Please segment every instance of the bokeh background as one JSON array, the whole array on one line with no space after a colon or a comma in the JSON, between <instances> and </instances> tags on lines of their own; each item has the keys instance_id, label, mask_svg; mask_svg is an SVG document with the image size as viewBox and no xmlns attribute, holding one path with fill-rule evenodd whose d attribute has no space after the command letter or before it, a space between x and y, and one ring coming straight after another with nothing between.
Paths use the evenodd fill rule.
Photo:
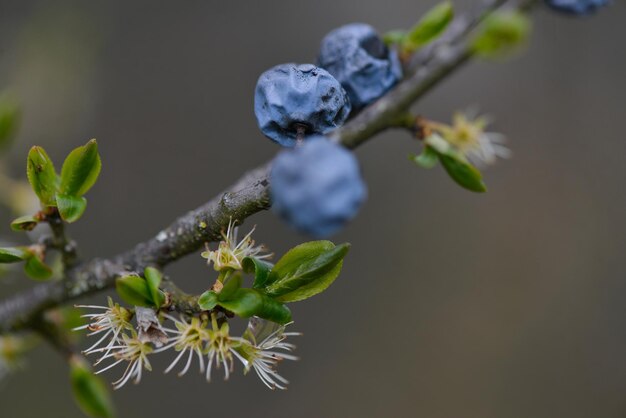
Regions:
<instances>
[{"instance_id":1,"label":"bokeh background","mask_svg":"<svg viewBox=\"0 0 626 418\"><path fill-rule=\"evenodd\" d=\"M181 378L161 373L170 356L162 358L138 386L129 385L114 394L121 417L154 416L365 417L478 417L483 418L622 417L626 416L626 167L625 114L626 88L626 4L617 0L612 7L589 19L574 20L541 10L535 14L535 32L526 53L502 63L472 63L428 95L415 109L433 119L448 120L454 111L474 104L497 118L493 129L507 134L515 157L485 171L490 193L478 196L458 188L441 169L418 170L406 158L419 147L402 132L387 132L358 150L371 197L357 219L334 240L354 243L340 278L326 293L293 307L300 362L282 365L281 372L292 382L287 392L269 392L254 375L206 384L195 372ZM0 1L0 90L10 89L23 105L23 125L16 144L3 163L14 177L23 177L25 154L32 144L44 145L55 161L93 136L99 140L104 165L100 181L90 193L87 215L70 229L83 257L111 256L153 235L177 216L205 202L233 182L242 172L271 158L278 148L258 132L252 108L254 86L259 73L280 62L314 62L321 37L336 25L365 20L383 31L410 26L434 1L385 0L353 2L344 0L236 2L196 1ZM71 399L66 367L54 350L42 345L30 357L26 370L3 382L0 392L0 417L82 417ZM245 228L258 224L257 237L278 254L305 239L278 221L270 212L252 217ZM214 277L198 254L166 269L188 291L201 291ZM0 280L0 297L32 285L24 277ZM478 1L458 2L460 10L477 5ZM4 225L2 236L17 239ZM123 370L104 375L110 381ZM103 303L104 294L91 300Z\"/></svg>"}]
</instances>

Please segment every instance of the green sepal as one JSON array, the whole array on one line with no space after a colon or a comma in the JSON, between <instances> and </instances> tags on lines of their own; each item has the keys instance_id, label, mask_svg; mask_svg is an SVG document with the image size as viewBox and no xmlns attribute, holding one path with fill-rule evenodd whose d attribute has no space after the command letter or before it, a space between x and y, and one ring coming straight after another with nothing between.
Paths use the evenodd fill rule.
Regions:
<instances>
[{"instance_id":1,"label":"green sepal","mask_svg":"<svg viewBox=\"0 0 626 418\"><path fill-rule=\"evenodd\" d=\"M532 26L529 18L524 14L518 11L503 11L496 12L487 17L481 26L477 34L471 42L470 47L473 53L484 58L497 58L507 54L517 47L527 42Z\"/></svg>"},{"instance_id":2,"label":"green sepal","mask_svg":"<svg viewBox=\"0 0 626 418\"><path fill-rule=\"evenodd\" d=\"M151 267L147 267L144 271L146 282L152 300L155 307L160 308L165 302L165 296L164 292L160 290L160 285L163 277L161 273L158 269Z\"/></svg>"},{"instance_id":3,"label":"green sepal","mask_svg":"<svg viewBox=\"0 0 626 418\"><path fill-rule=\"evenodd\" d=\"M66 158L63 164L61 172L60 193L64 195L74 196L78 197L83 195L95 184L101 169L101 161L96 140L92 139L86 145L78 147L71 152Z\"/></svg>"},{"instance_id":4,"label":"green sepal","mask_svg":"<svg viewBox=\"0 0 626 418\"><path fill-rule=\"evenodd\" d=\"M277 263L272 271L267 285L264 290L266 294L281 302L292 302L305 299L321 292L331 285L338 276L341 270L343 259L349 250L350 244L343 244L336 246L331 241L313 241L298 245L287 252Z\"/></svg>"},{"instance_id":5,"label":"green sepal","mask_svg":"<svg viewBox=\"0 0 626 418\"><path fill-rule=\"evenodd\" d=\"M13 247L11 248L0 248L0 263L3 264L19 262L27 259L33 256L29 251L22 247Z\"/></svg>"},{"instance_id":6,"label":"green sepal","mask_svg":"<svg viewBox=\"0 0 626 418\"><path fill-rule=\"evenodd\" d=\"M59 213L62 219L69 223L75 222L82 216L86 209L87 201L84 197L79 197L70 195L56 194L56 200Z\"/></svg>"},{"instance_id":7,"label":"green sepal","mask_svg":"<svg viewBox=\"0 0 626 418\"><path fill-rule=\"evenodd\" d=\"M0 150L3 150L7 148L17 132L21 117L21 113L18 105L5 95L0 96Z\"/></svg>"},{"instance_id":8,"label":"green sepal","mask_svg":"<svg viewBox=\"0 0 626 418\"><path fill-rule=\"evenodd\" d=\"M16 219L11 222L11 229L17 232L26 231L30 231L34 229L38 225L39 221L38 219L32 216L23 216Z\"/></svg>"},{"instance_id":9,"label":"green sepal","mask_svg":"<svg viewBox=\"0 0 626 418\"><path fill-rule=\"evenodd\" d=\"M50 267L46 265L42 259L35 255L30 256L32 257L27 258L24 266L24 270L27 275L31 278L37 280L45 280L49 279L53 275L53 271Z\"/></svg>"},{"instance_id":10,"label":"green sepal","mask_svg":"<svg viewBox=\"0 0 626 418\"><path fill-rule=\"evenodd\" d=\"M442 34L452 20L454 15L453 7L451 1L444 1L430 9L406 34L402 42L402 50L404 54L410 54L427 44Z\"/></svg>"},{"instance_id":11,"label":"green sepal","mask_svg":"<svg viewBox=\"0 0 626 418\"><path fill-rule=\"evenodd\" d=\"M213 291L205 291L200 297L198 301L198 304L202 310L212 310L217 306L218 302L218 295Z\"/></svg>"},{"instance_id":12,"label":"green sepal","mask_svg":"<svg viewBox=\"0 0 626 418\"><path fill-rule=\"evenodd\" d=\"M55 196L58 182L58 178L53 163L43 148L38 146L33 146L28 153L27 164L27 174L28 180L33 190L38 197L43 206L55 206Z\"/></svg>"},{"instance_id":13,"label":"green sepal","mask_svg":"<svg viewBox=\"0 0 626 418\"><path fill-rule=\"evenodd\" d=\"M91 417L98 418L111 418L115 416L112 400L107 386L101 378L92 373L89 367L82 358L75 356L70 359L70 378L72 389L76 403L85 414Z\"/></svg>"},{"instance_id":14,"label":"green sepal","mask_svg":"<svg viewBox=\"0 0 626 418\"><path fill-rule=\"evenodd\" d=\"M462 160L456 159L447 155L441 154L439 157L442 164L449 175L457 184L471 191L480 193L488 191L482 179L482 175L479 170L467 162Z\"/></svg>"},{"instance_id":15,"label":"green sepal","mask_svg":"<svg viewBox=\"0 0 626 418\"><path fill-rule=\"evenodd\" d=\"M222 293L218 294L218 305L230 311L243 318L248 318L255 316L281 324L290 323L292 319L290 310L283 304L266 295L255 289L240 288L230 296L229 300L222 300Z\"/></svg>"},{"instance_id":16,"label":"green sepal","mask_svg":"<svg viewBox=\"0 0 626 418\"><path fill-rule=\"evenodd\" d=\"M270 273L273 267L272 263L252 257L245 257L242 261L242 265L244 272L249 273L254 273L255 276L253 284L253 288L260 289L264 287L268 279L269 279Z\"/></svg>"},{"instance_id":17,"label":"green sepal","mask_svg":"<svg viewBox=\"0 0 626 418\"><path fill-rule=\"evenodd\" d=\"M423 168L428 169L433 168L437 164L439 160L439 156L437 152L432 148L428 146L425 146L421 154L417 155L411 155L410 158L414 163Z\"/></svg>"},{"instance_id":18,"label":"green sepal","mask_svg":"<svg viewBox=\"0 0 626 418\"><path fill-rule=\"evenodd\" d=\"M116 280L116 290L119 296L127 303L134 306L150 307L154 307L156 306L153 300L146 280L139 276L131 275L121 277Z\"/></svg>"}]
</instances>

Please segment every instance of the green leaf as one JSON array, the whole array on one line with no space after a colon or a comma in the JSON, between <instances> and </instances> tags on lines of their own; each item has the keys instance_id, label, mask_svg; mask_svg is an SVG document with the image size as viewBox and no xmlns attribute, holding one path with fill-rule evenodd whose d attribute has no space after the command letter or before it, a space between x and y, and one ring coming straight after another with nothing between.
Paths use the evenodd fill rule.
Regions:
<instances>
[{"instance_id":1,"label":"green leaf","mask_svg":"<svg viewBox=\"0 0 626 418\"><path fill-rule=\"evenodd\" d=\"M471 191L483 193L487 191L485 184L482 180L482 176L479 170L467 162L453 158L449 156L441 154L440 159L447 172L453 180L463 187Z\"/></svg>"},{"instance_id":2,"label":"green leaf","mask_svg":"<svg viewBox=\"0 0 626 418\"><path fill-rule=\"evenodd\" d=\"M422 168L429 169L435 166L439 160L439 156L437 152L432 148L426 145L420 155L414 155L410 156L411 160L416 164Z\"/></svg>"},{"instance_id":3,"label":"green leaf","mask_svg":"<svg viewBox=\"0 0 626 418\"><path fill-rule=\"evenodd\" d=\"M17 247L13 248L0 248L0 263L4 264L9 263L13 263L22 261L30 257L32 257L32 253L28 252L24 248Z\"/></svg>"},{"instance_id":4,"label":"green leaf","mask_svg":"<svg viewBox=\"0 0 626 418\"><path fill-rule=\"evenodd\" d=\"M37 280L46 280L51 277L53 272L51 268L44 263L45 262L38 257L39 256L33 255L27 259L24 268L25 273L30 277Z\"/></svg>"},{"instance_id":5,"label":"green leaf","mask_svg":"<svg viewBox=\"0 0 626 418\"><path fill-rule=\"evenodd\" d=\"M16 219L11 222L11 229L18 232L23 231L30 231L34 229L40 221L38 219L32 216L23 216Z\"/></svg>"},{"instance_id":6,"label":"green leaf","mask_svg":"<svg viewBox=\"0 0 626 418\"><path fill-rule=\"evenodd\" d=\"M82 196L95 184L101 169L101 161L96 140L92 139L86 145L76 148L68 155L63 164L61 174L60 192L65 195L76 196Z\"/></svg>"},{"instance_id":7,"label":"green leaf","mask_svg":"<svg viewBox=\"0 0 626 418\"><path fill-rule=\"evenodd\" d=\"M218 295L213 291L205 291L200 297L198 301L198 304L202 310L213 310L218 303Z\"/></svg>"},{"instance_id":8,"label":"green leaf","mask_svg":"<svg viewBox=\"0 0 626 418\"><path fill-rule=\"evenodd\" d=\"M150 293L150 296L155 307L161 307L165 302L165 296L163 292L159 289L162 278L162 274L158 269L151 267L147 267L144 271L145 278L148 289Z\"/></svg>"},{"instance_id":9,"label":"green leaf","mask_svg":"<svg viewBox=\"0 0 626 418\"><path fill-rule=\"evenodd\" d=\"M336 246L331 241L312 241L296 246L286 253L277 263L271 273L269 284L265 289L265 293L281 302L293 302L308 298L325 290L338 276L341 270L343 259L349 250L350 245L346 243Z\"/></svg>"},{"instance_id":10,"label":"green leaf","mask_svg":"<svg viewBox=\"0 0 626 418\"><path fill-rule=\"evenodd\" d=\"M5 95L0 97L0 149L6 149L17 132L21 117L21 113L18 105Z\"/></svg>"},{"instance_id":11,"label":"green leaf","mask_svg":"<svg viewBox=\"0 0 626 418\"><path fill-rule=\"evenodd\" d=\"M57 205L61 218L67 222L72 223L79 219L83 214L86 209L87 201L84 197L80 197L68 195L58 194L57 193L56 198Z\"/></svg>"},{"instance_id":12,"label":"green leaf","mask_svg":"<svg viewBox=\"0 0 626 418\"><path fill-rule=\"evenodd\" d=\"M34 145L29 152L27 162L27 176L33 190L39 198L43 206L55 206L55 197L58 178L54 166L52 162L43 148Z\"/></svg>"},{"instance_id":13,"label":"green leaf","mask_svg":"<svg viewBox=\"0 0 626 418\"><path fill-rule=\"evenodd\" d=\"M255 289L240 288L234 292L228 300L219 300L218 305L230 311L243 318L248 318L255 316L281 324L290 322L292 319L290 310L286 306L279 302Z\"/></svg>"},{"instance_id":14,"label":"green leaf","mask_svg":"<svg viewBox=\"0 0 626 418\"><path fill-rule=\"evenodd\" d=\"M224 286L218 294L218 299L220 301L229 299L242 285L242 278L240 274L234 274L224 281Z\"/></svg>"},{"instance_id":15,"label":"green leaf","mask_svg":"<svg viewBox=\"0 0 626 418\"><path fill-rule=\"evenodd\" d=\"M245 257L242 261L243 270L247 273L254 273L255 277L253 284L253 288L260 289L264 287L268 279L269 279L270 273L273 267L272 263L252 257Z\"/></svg>"},{"instance_id":16,"label":"green leaf","mask_svg":"<svg viewBox=\"0 0 626 418\"><path fill-rule=\"evenodd\" d=\"M113 405L108 388L101 378L93 374L85 361L77 357L70 358L70 377L72 389L76 403L85 414L91 417L98 418L111 418L115 416Z\"/></svg>"},{"instance_id":17,"label":"green leaf","mask_svg":"<svg viewBox=\"0 0 626 418\"><path fill-rule=\"evenodd\" d=\"M485 58L496 58L509 53L517 47L527 42L531 29L531 23L528 17L524 14L518 11L503 11L494 13L485 19L476 36L471 42L470 47L475 54Z\"/></svg>"},{"instance_id":18,"label":"green leaf","mask_svg":"<svg viewBox=\"0 0 626 418\"><path fill-rule=\"evenodd\" d=\"M406 35L406 31L404 30L393 30L388 32L383 35L383 39L384 43L388 46L393 46L391 45L402 43Z\"/></svg>"},{"instance_id":19,"label":"green leaf","mask_svg":"<svg viewBox=\"0 0 626 418\"><path fill-rule=\"evenodd\" d=\"M431 9L409 30L403 40L402 49L405 54L410 54L433 40L443 33L452 19L454 15L453 7L451 1L444 1Z\"/></svg>"},{"instance_id":20,"label":"green leaf","mask_svg":"<svg viewBox=\"0 0 626 418\"><path fill-rule=\"evenodd\" d=\"M134 275L122 276L116 280L116 290L119 296L127 303L134 306L151 307L155 307L146 280L141 277Z\"/></svg>"}]
</instances>

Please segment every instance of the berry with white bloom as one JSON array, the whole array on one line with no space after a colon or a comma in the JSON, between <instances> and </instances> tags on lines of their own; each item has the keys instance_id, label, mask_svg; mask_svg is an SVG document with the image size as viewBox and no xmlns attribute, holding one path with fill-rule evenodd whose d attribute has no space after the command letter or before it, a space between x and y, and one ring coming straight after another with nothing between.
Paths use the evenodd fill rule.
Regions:
<instances>
[{"instance_id":1,"label":"berry with white bloom","mask_svg":"<svg viewBox=\"0 0 626 418\"><path fill-rule=\"evenodd\" d=\"M127 362L128 364L121 378L113 383L114 389L118 389L125 385L132 378L135 384L139 383L141 379L143 368L151 372L152 368L147 356L154 351L150 343L145 342L138 338L137 334L133 331L132 336L122 335L121 343L110 348L111 352L102 357L99 361L109 358L116 359L113 363L95 373L99 374L113 367L122 362Z\"/></svg>"},{"instance_id":2,"label":"berry with white bloom","mask_svg":"<svg viewBox=\"0 0 626 418\"><path fill-rule=\"evenodd\" d=\"M217 250L213 251L209 249L207 243L207 250L200 255L206 259L208 264L213 263L216 271L228 269L238 270L242 270L242 260L246 257L254 257L258 259L265 259L271 257L273 254L260 254L266 251L265 246L255 246L255 242L251 237L256 227L253 228L241 241L237 242L237 237L238 229L231 220L228 225L226 234L222 233L223 240L220 242Z\"/></svg>"},{"instance_id":3,"label":"berry with white bloom","mask_svg":"<svg viewBox=\"0 0 626 418\"><path fill-rule=\"evenodd\" d=\"M121 341L122 334L126 330L130 331L134 328L129 322L133 316L132 312L116 303L115 304L109 296L108 301L108 306L80 305L75 306L78 308L85 308L98 310L102 312L82 315L83 318L88 318L91 323L73 329L76 331L86 329L91 331L88 336L102 335L99 340L83 352L87 355L97 352L104 352L103 357L107 355L114 346ZM107 345L103 349L99 346L108 339ZM96 362L97 365L101 359Z\"/></svg>"}]
</instances>

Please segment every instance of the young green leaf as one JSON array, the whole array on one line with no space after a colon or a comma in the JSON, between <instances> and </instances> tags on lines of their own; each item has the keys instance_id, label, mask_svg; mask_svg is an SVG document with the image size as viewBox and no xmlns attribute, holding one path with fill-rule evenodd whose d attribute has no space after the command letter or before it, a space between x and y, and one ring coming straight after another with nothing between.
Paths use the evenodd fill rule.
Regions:
<instances>
[{"instance_id":1,"label":"young green leaf","mask_svg":"<svg viewBox=\"0 0 626 418\"><path fill-rule=\"evenodd\" d=\"M146 280L141 277L134 275L122 276L116 280L116 290L119 296L127 303L134 306L151 307L155 306L149 289Z\"/></svg>"},{"instance_id":2,"label":"young green leaf","mask_svg":"<svg viewBox=\"0 0 626 418\"><path fill-rule=\"evenodd\" d=\"M146 281L147 286L150 293L150 296L153 302L155 307L161 307L165 302L165 296L163 292L159 289L160 284L162 280L162 276L161 272L157 269L152 267L148 267L144 270L144 274Z\"/></svg>"},{"instance_id":3,"label":"young green leaf","mask_svg":"<svg viewBox=\"0 0 626 418\"><path fill-rule=\"evenodd\" d=\"M84 360L78 357L72 357L70 360L70 377L72 389L75 399L81 410L90 417L99 418L111 418L115 415L112 401L107 387L100 377L94 375Z\"/></svg>"},{"instance_id":4,"label":"young green leaf","mask_svg":"<svg viewBox=\"0 0 626 418\"><path fill-rule=\"evenodd\" d=\"M69 195L57 194L56 199L57 205L61 218L67 222L72 223L79 219L83 214L86 208L87 202L85 198L76 196Z\"/></svg>"},{"instance_id":5,"label":"young green leaf","mask_svg":"<svg viewBox=\"0 0 626 418\"><path fill-rule=\"evenodd\" d=\"M341 270L343 259L349 250L350 245L346 243L336 246L331 241L314 241L301 244L287 252L278 262L272 271L268 285L265 289L265 293L281 302L293 302L308 298L325 290L338 276Z\"/></svg>"},{"instance_id":6,"label":"young green leaf","mask_svg":"<svg viewBox=\"0 0 626 418\"><path fill-rule=\"evenodd\" d=\"M0 97L0 149L5 150L15 135L19 125L21 114L19 107L9 98L4 95Z\"/></svg>"},{"instance_id":7,"label":"young green leaf","mask_svg":"<svg viewBox=\"0 0 626 418\"><path fill-rule=\"evenodd\" d=\"M220 292L218 294L218 299L220 301L229 299L242 285L243 280L240 274L234 274L225 280L224 285Z\"/></svg>"},{"instance_id":8,"label":"young green leaf","mask_svg":"<svg viewBox=\"0 0 626 418\"><path fill-rule=\"evenodd\" d=\"M417 155L411 155L410 158L414 163L423 168L428 169L432 168L436 165L439 160L439 156L437 152L432 148L428 146L425 146L421 154Z\"/></svg>"},{"instance_id":9,"label":"young green leaf","mask_svg":"<svg viewBox=\"0 0 626 418\"><path fill-rule=\"evenodd\" d=\"M44 263L45 262L38 257L39 256L33 255L31 257L27 258L24 266L24 270L27 275L31 278L37 280L46 280L51 277L53 272L51 268Z\"/></svg>"},{"instance_id":10,"label":"young green leaf","mask_svg":"<svg viewBox=\"0 0 626 418\"><path fill-rule=\"evenodd\" d=\"M471 43L471 48L474 53L485 58L496 58L504 55L510 52L515 48L525 43L529 36L531 29L531 23L528 17L523 13L516 11L503 11L494 13L487 18L482 25L478 33Z\"/></svg>"},{"instance_id":11,"label":"young green leaf","mask_svg":"<svg viewBox=\"0 0 626 418\"><path fill-rule=\"evenodd\" d=\"M200 297L198 301L198 304L202 310L212 310L217 306L218 302L218 295L213 291L205 291Z\"/></svg>"},{"instance_id":12,"label":"young green leaf","mask_svg":"<svg viewBox=\"0 0 626 418\"><path fill-rule=\"evenodd\" d=\"M406 31L404 30L393 30L388 32L383 35L383 42L388 46L392 46L392 45L401 43L404 39L406 35Z\"/></svg>"},{"instance_id":13,"label":"young green leaf","mask_svg":"<svg viewBox=\"0 0 626 418\"><path fill-rule=\"evenodd\" d=\"M43 206L55 206L55 197L58 179L53 163L43 148L34 145L29 152L27 162L27 176L33 190L40 200Z\"/></svg>"},{"instance_id":14,"label":"young green leaf","mask_svg":"<svg viewBox=\"0 0 626 418\"><path fill-rule=\"evenodd\" d=\"M255 276L253 284L253 288L258 289L262 289L269 278L273 265L272 263L252 257L245 257L242 261L243 270L247 273L254 273Z\"/></svg>"},{"instance_id":15,"label":"young green leaf","mask_svg":"<svg viewBox=\"0 0 626 418\"><path fill-rule=\"evenodd\" d=\"M11 229L18 232L23 231L31 231L36 227L39 222L39 220L32 216L23 216L16 219L11 222Z\"/></svg>"},{"instance_id":16,"label":"young green leaf","mask_svg":"<svg viewBox=\"0 0 626 418\"><path fill-rule=\"evenodd\" d=\"M27 251L23 248L17 247L12 248L0 248L0 263L4 264L9 263L13 263L22 261L32 256L32 254Z\"/></svg>"},{"instance_id":17,"label":"young green leaf","mask_svg":"<svg viewBox=\"0 0 626 418\"><path fill-rule=\"evenodd\" d=\"M410 54L433 40L443 33L452 19L454 15L453 7L451 2L446 0L429 10L407 33L403 40L402 49L405 54Z\"/></svg>"},{"instance_id":18,"label":"young green leaf","mask_svg":"<svg viewBox=\"0 0 626 418\"><path fill-rule=\"evenodd\" d=\"M487 191L486 187L482 179L481 173L473 166L467 162L441 154L440 159L447 172L453 180L463 187L471 191L482 193Z\"/></svg>"},{"instance_id":19,"label":"young green leaf","mask_svg":"<svg viewBox=\"0 0 626 418\"><path fill-rule=\"evenodd\" d=\"M230 311L243 318L247 318L255 316L281 324L289 323L292 319L290 310L284 305L255 289L240 288L234 292L228 300L219 300L218 305Z\"/></svg>"},{"instance_id":20,"label":"young green leaf","mask_svg":"<svg viewBox=\"0 0 626 418\"><path fill-rule=\"evenodd\" d=\"M82 196L95 184L101 169L101 161L96 140L92 139L88 143L73 150L66 158L62 166L60 190L61 194L73 196Z\"/></svg>"}]
</instances>

